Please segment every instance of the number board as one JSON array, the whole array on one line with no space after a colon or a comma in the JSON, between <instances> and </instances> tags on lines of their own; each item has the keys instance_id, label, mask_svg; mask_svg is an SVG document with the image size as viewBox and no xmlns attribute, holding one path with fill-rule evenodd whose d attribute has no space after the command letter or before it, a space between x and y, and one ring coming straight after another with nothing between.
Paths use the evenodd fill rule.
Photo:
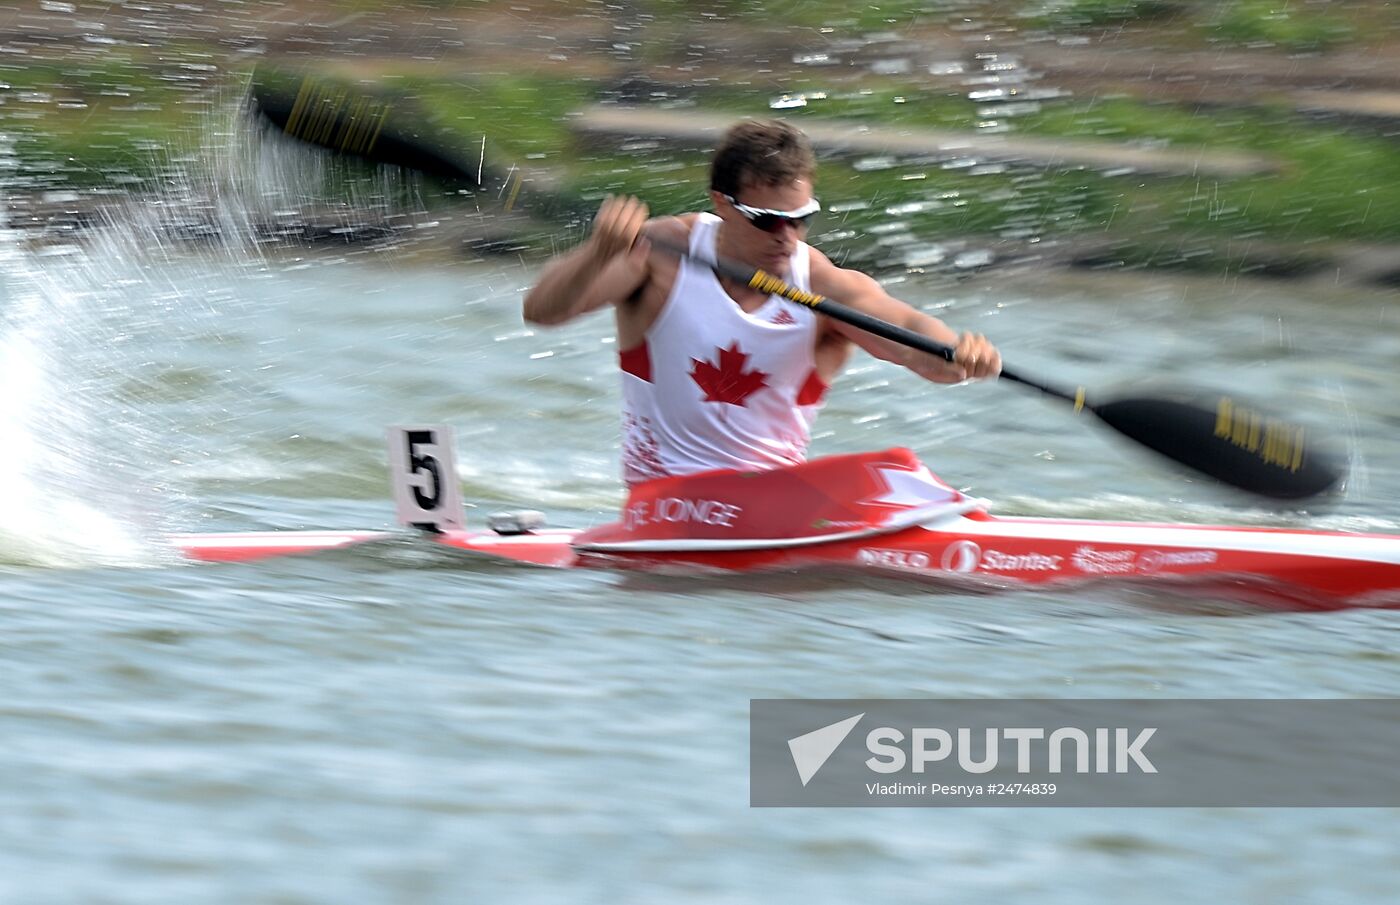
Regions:
<instances>
[{"instance_id":1,"label":"number board","mask_svg":"<svg viewBox=\"0 0 1400 905\"><path fill-rule=\"evenodd\" d=\"M402 524L430 531L460 530L464 527L463 508L456 466L454 431L448 425L406 425L388 427L387 434L392 486L398 521Z\"/></svg>"}]
</instances>

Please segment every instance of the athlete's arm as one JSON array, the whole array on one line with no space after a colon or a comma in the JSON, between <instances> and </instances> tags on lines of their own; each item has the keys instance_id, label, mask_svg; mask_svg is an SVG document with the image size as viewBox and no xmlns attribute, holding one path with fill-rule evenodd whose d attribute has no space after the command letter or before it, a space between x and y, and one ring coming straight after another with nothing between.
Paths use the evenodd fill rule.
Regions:
<instances>
[{"instance_id":1,"label":"athlete's arm","mask_svg":"<svg viewBox=\"0 0 1400 905\"><path fill-rule=\"evenodd\" d=\"M523 314L527 322L544 325L561 324L601 307L618 304L632 297L649 277L649 244L641 234L649 216L646 205L632 197L608 197L600 208L588 239L576 249L552 260L524 299Z\"/></svg>"},{"instance_id":2,"label":"athlete's arm","mask_svg":"<svg viewBox=\"0 0 1400 905\"><path fill-rule=\"evenodd\" d=\"M955 361L951 363L943 359L873 335L856 327L829 319L830 328L878 358L901 365L934 382L949 383L995 376L1001 369L1000 353L980 334L955 332L938 319L919 311L888 294L875 279L861 272L837 267L821 252L811 248L810 269L812 290L864 313L920 334L955 348Z\"/></svg>"}]
</instances>

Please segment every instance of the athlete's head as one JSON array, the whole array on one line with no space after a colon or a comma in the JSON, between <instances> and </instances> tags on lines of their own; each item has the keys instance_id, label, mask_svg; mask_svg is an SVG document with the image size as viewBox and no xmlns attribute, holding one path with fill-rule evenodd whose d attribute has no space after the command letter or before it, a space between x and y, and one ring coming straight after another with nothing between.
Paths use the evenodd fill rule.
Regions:
<instances>
[{"instance_id":1,"label":"athlete's head","mask_svg":"<svg viewBox=\"0 0 1400 905\"><path fill-rule=\"evenodd\" d=\"M809 140L800 130L784 122L775 120L744 120L731 127L725 134L714 154L711 166L710 189L723 195L739 197L745 188L756 185L777 186L801 180L811 181L815 168L815 159Z\"/></svg>"},{"instance_id":2,"label":"athlete's head","mask_svg":"<svg viewBox=\"0 0 1400 905\"><path fill-rule=\"evenodd\" d=\"M812 179L816 161L807 137L795 127L780 121L745 120L728 129L716 151L711 165L710 194L716 211L730 229L730 240L743 251L743 257L761 268L781 275L798 241L805 237L807 220L821 208L812 195Z\"/></svg>"}]
</instances>

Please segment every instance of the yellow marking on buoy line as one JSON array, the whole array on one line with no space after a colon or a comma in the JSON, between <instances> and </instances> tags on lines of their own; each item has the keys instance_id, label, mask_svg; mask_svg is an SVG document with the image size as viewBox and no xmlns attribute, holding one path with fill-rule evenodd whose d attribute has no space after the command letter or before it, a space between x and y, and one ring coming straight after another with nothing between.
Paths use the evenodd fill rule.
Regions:
<instances>
[{"instance_id":1,"label":"yellow marking on buoy line","mask_svg":"<svg viewBox=\"0 0 1400 905\"><path fill-rule=\"evenodd\" d=\"M1222 397L1218 404L1214 436L1257 456L1266 464L1296 472L1300 470L1303 464L1305 442L1305 428L1266 417L1255 411L1235 405L1230 397Z\"/></svg>"},{"instance_id":2,"label":"yellow marking on buoy line","mask_svg":"<svg viewBox=\"0 0 1400 905\"><path fill-rule=\"evenodd\" d=\"M808 292L789 285L783 281L761 270L756 270L748 282L751 287L772 294L777 294L792 301L806 305L814 308L825 300L823 296Z\"/></svg>"},{"instance_id":3,"label":"yellow marking on buoy line","mask_svg":"<svg viewBox=\"0 0 1400 905\"><path fill-rule=\"evenodd\" d=\"M1076 389L1074 404L1074 412L1077 414L1081 412L1084 407L1086 399L1086 392L1085 387L1081 386Z\"/></svg>"}]
</instances>

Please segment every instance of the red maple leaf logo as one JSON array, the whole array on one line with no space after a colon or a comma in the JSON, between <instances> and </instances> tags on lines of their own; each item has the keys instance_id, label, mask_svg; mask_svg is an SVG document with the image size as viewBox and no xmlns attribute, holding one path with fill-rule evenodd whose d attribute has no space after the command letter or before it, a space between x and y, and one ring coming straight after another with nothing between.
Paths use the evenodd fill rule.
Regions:
<instances>
[{"instance_id":1,"label":"red maple leaf logo","mask_svg":"<svg viewBox=\"0 0 1400 905\"><path fill-rule=\"evenodd\" d=\"M795 319L787 309L783 308L771 319L771 323L778 325L791 325L796 323Z\"/></svg>"},{"instance_id":2,"label":"red maple leaf logo","mask_svg":"<svg viewBox=\"0 0 1400 905\"><path fill-rule=\"evenodd\" d=\"M704 401L726 403L739 406L746 406L746 400L750 395L767 386L766 379L769 375L761 370L745 370L749 355L741 351L736 340L728 349L718 349L718 365L692 358L693 367L689 375L705 393Z\"/></svg>"}]
</instances>

